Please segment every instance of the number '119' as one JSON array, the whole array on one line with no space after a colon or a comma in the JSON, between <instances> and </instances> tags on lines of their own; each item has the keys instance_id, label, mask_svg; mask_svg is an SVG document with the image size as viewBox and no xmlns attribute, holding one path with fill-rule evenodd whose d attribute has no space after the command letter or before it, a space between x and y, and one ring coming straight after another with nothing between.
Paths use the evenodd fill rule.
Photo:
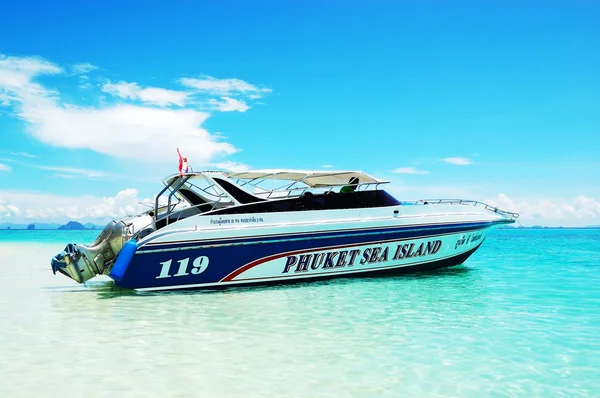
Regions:
<instances>
[{"instance_id":1,"label":"number '119'","mask_svg":"<svg viewBox=\"0 0 600 398\"><path fill-rule=\"evenodd\" d=\"M160 263L161 267L160 273L155 279L186 276L190 274L196 275L202 273L207 269L209 262L209 258L206 256L199 256L193 260L191 269L188 271L189 257L181 260L177 261L178 265L176 274L171 274L170 271L171 271L172 259Z\"/></svg>"}]
</instances>

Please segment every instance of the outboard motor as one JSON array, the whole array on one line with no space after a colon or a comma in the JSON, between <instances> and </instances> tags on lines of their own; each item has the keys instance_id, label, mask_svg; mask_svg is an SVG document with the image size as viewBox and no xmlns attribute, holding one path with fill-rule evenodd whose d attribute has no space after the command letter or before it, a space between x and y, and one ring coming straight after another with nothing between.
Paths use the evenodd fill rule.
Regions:
<instances>
[{"instance_id":1,"label":"outboard motor","mask_svg":"<svg viewBox=\"0 0 600 398\"><path fill-rule=\"evenodd\" d=\"M59 272L80 283L87 281L97 275L109 274L119 253L127 241L133 238L143 237L154 230L152 226L153 217L147 213L141 215L124 218L118 221L111 221L90 246L80 245L71 243L67 245L64 251L54 257L51 262L53 273Z\"/></svg>"}]
</instances>

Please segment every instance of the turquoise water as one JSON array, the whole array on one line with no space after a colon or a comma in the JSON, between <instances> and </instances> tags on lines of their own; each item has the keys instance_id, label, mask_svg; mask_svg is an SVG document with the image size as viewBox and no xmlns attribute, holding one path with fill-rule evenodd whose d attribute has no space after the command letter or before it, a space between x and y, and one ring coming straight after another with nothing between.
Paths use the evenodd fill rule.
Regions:
<instances>
[{"instance_id":1,"label":"turquoise water","mask_svg":"<svg viewBox=\"0 0 600 398\"><path fill-rule=\"evenodd\" d=\"M65 246L69 242L84 244L88 244L94 241L96 237L100 234L101 230L74 230L70 231L54 230L34 230L30 231L26 230L0 230L0 244L5 243L30 243L53 244Z\"/></svg>"},{"instance_id":2,"label":"turquoise water","mask_svg":"<svg viewBox=\"0 0 600 398\"><path fill-rule=\"evenodd\" d=\"M600 397L600 230L498 230L491 233L482 246L463 266L436 272L396 277L340 280L290 286L210 292L139 294L116 289L104 278L82 287L60 275L53 276L48 261L70 241L91 242L99 231L0 231L0 396L80 396L93 397L186 396L193 397L234 396L481 397Z\"/></svg>"}]
</instances>

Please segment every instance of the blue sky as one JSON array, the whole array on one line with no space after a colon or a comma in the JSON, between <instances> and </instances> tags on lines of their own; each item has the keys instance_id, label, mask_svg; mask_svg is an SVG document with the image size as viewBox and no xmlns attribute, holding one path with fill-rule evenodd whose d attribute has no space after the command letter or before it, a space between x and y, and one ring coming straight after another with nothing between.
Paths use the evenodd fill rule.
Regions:
<instances>
[{"instance_id":1,"label":"blue sky","mask_svg":"<svg viewBox=\"0 0 600 398\"><path fill-rule=\"evenodd\" d=\"M87 220L113 218L136 208L136 201L152 197L161 187L161 178L177 170L177 146L196 169L237 167L319 169L326 165L338 169L360 169L394 182L388 189L403 200L431 197L461 197L484 200L522 213L522 224L569 225L600 225L600 24L600 2L482 2L478 1L272 2L154 2L52 3L24 1L2 6L4 17L0 30L0 124L0 222Z\"/></svg>"}]
</instances>

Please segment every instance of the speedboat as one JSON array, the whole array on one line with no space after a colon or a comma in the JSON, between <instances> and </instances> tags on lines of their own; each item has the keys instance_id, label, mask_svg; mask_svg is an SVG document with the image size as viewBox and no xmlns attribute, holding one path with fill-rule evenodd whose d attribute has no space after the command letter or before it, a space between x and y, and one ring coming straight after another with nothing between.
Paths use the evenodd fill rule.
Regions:
<instances>
[{"instance_id":1,"label":"speedboat","mask_svg":"<svg viewBox=\"0 0 600 398\"><path fill-rule=\"evenodd\" d=\"M143 291L187 289L209 289L306 281L338 277L359 277L376 274L394 274L460 265L479 248L491 229L504 224L514 223L519 215L473 200L449 199L429 199L413 201L400 201L381 188L390 181L381 180L359 171L258 170L237 172L209 171L174 174L163 180L164 186L147 211L110 222L93 243L87 246L71 243L51 261L52 269L82 284L97 275L106 275L114 280L116 286Z\"/></svg>"}]
</instances>

